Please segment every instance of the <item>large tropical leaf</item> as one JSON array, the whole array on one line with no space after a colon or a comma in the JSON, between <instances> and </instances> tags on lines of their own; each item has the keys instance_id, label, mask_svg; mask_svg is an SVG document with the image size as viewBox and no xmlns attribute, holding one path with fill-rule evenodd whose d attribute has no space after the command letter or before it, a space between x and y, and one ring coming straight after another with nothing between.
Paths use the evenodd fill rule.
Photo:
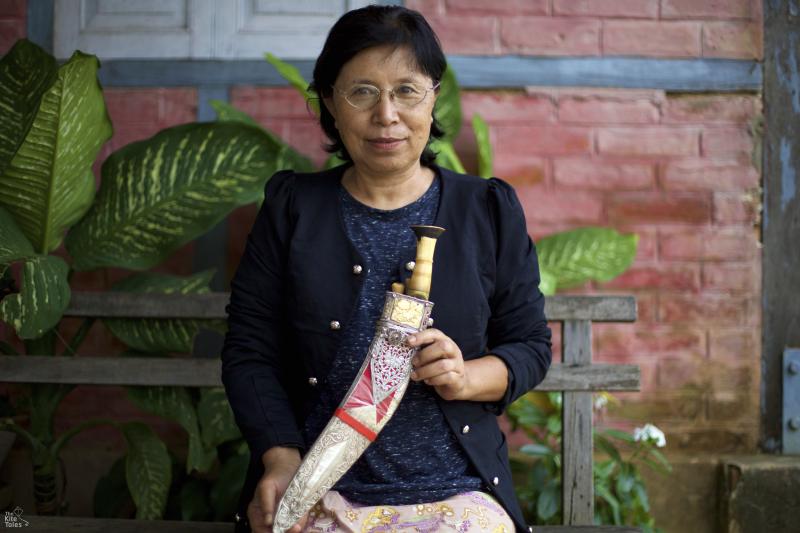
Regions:
<instances>
[{"instance_id":1,"label":"large tropical leaf","mask_svg":"<svg viewBox=\"0 0 800 533\"><path fill-rule=\"evenodd\" d=\"M540 267L540 281L539 288L542 294L546 296L554 295L557 289L557 279L556 275L552 273L548 270Z\"/></svg>"},{"instance_id":2,"label":"large tropical leaf","mask_svg":"<svg viewBox=\"0 0 800 533\"><path fill-rule=\"evenodd\" d=\"M26 38L18 41L0 61L0 137L0 175L1 177L25 138L37 113L42 96L55 80L57 69L55 59Z\"/></svg>"},{"instance_id":3,"label":"large tropical leaf","mask_svg":"<svg viewBox=\"0 0 800 533\"><path fill-rule=\"evenodd\" d=\"M430 145L431 150L436 154L436 163L440 166L454 171L460 173L465 173L466 171L462 164L451 143L443 140L434 140Z\"/></svg>"},{"instance_id":4,"label":"large tropical leaf","mask_svg":"<svg viewBox=\"0 0 800 533\"><path fill-rule=\"evenodd\" d=\"M190 477L182 484L178 497L180 505L180 512L181 520L186 521L207 521L212 518L213 509L209 497L208 483L199 479Z\"/></svg>"},{"instance_id":5,"label":"large tropical leaf","mask_svg":"<svg viewBox=\"0 0 800 533\"><path fill-rule=\"evenodd\" d=\"M472 118L472 127L476 141L477 151L478 175L484 178L489 178L493 176L493 153L488 126L484 119L476 113Z\"/></svg>"},{"instance_id":6,"label":"large tropical leaf","mask_svg":"<svg viewBox=\"0 0 800 533\"><path fill-rule=\"evenodd\" d=\"M326 170L339 166L346 163L346 161L342 159L335 154L333 154L328 157L324 163L323 169Z\"/></svg>"},{"instance_id":7,"label":"large tropical leaf","mask_svg":"<svg viewBox=\"0 0 800 533\"><path fill-rule=\"evenodd\" d=\"M448 65L443 75L438 95L434 109L434 115L445 133L445 135L442 140L446 142L452 142L458 134L461 127L462 117L459 85L452 68Z\"/></svg>"},{"instance_id":8,"label":"large tropical leaf","mask_svg":"<svg viewBox=\"0 0 800 533\"><path fill-rule=\"evenodd\" d=\"M47 253L60 246L64 231L82 217L89 208L95 193L95 182L91 167L100 149L112 132L101 89L97 79L98 62L96 57L75 52L69 61L59 68L56 80L43 96L37 113L28 134L0 180L0 203L11 212L22 230L39 253Z\"/></svg>"},{"instance_id":9,"label":"large tropical leaf","mask_svg":"<svg viewBox=\"0 0 800 533\"><path fill-rule=\"evenodd\" d=\"M207 321L184 319L124 319L116 318L102 320L111 332L132 349L145 352L168 352L172 351L185 352L191 351L194 338L201 326L208 326ZM182 277L166 274L150 272L139 273L124 279L111 287L115 291L138 293L197 294L210 292L209 284L214 274L214 269L197 273L187 277Z\"/></svg>"},{"instance_id":10,"label":"large tropical leaf","mask_svg":"<svg viewBox=\"0 0 800 533\"><path fill-rule=\"evenodd\" d=\"M197 418L190 394L186 388L180 387L148 386L146 387L131 386L127 388L129 398L141 409L179 423L187 432L189 436L189 446L186 464L187 473L197 470L201 472L208 472L216 456L216 451L213 447L209 450L204 449Z\"/></svg>"},{"instance_id":11,"label":"large tropical leaf","mask_svg":"<svg viewBox=\"0 0 800 533\"><path fill-rule=\"evenodd\" d=\"M53 441L53 425L55 413L61 402L76 386L72 384L29 384L28 410L30 414L30 433L47 445ZM39 355L52 355L48 353Z\"/></svg>"},{"instance_id":12,"label":"large tropical leaf","mask_svg":"<svg viewBox=\"0 0 800 533\"><path fill-rule=\"evenodd\" d=\"M211 229L234 208L256 201L263 194L264 182L275 172L276 150L262 130L239 123L193 123L165 129L149 139L130 144L113 153L104 163L102 169L102 182L97 199L88 213L70 232L66 240L67 249L74 258L73 269L84 270L108 266L145 270L159 263L181 246Z\"/></svg>"},{"instance_id":13,"label":"large tropical leaf","mask_svg":"<svg viewBox=\"0 0 800 533\"><path fill-rule=\"evenodd\" d=\"M0 207L0 265L4 265L16 260L31 256L35 253L31 244L19 228L10 213L2 207Z\"/></svg>"},{"instance_id":14,"label":"large tropical leaf","mask_svg":"<svg viewBox=\"0 0 800 533\"><path fill-rule=\"evenodd\" d=\"M216 113L218 122L237 122L250 125L259 128L263 129L259 123L251 116L225 101L216 99L209 100L209 102ZM263 130L268 132L271 142L276 138L268 130ZM276 148L278 147L276 142Z\"/></svg>"},{"instance_id":15,"label":"large tropical leaf","mask_svg":"<svg viewBox=\"0 0 800 533\"><path fill-rule=\"evenodd\" d=\"M220 444L234 439L241 438L241 434L235 422L233 414L223 387L201 388L201 396L197 407L197 411L203 443L206 449L213 449Z\"/></svg>"},{"instance_id":16,"label":"large tropical leaf","mask_svg":"<svg viewBox=\"0 0 800 533\"><path fill-rule=\"evenodd\" d=\"M16 330L18 336L23 339L33 339L41 336L56 325L60 320L69 303L71 294L67 278L69 267L59 256L36 256L26 259L22 269L21 292L8 295L0 301L0 320L9 324Z\"/></svg>"},{"instance_id":17,"label":"large tropical leaf","mask_svg":"<svg viewBox=\"0 0 800 533\"><path fill-rule=\"evenodd\" d=\"M217 120L221 122L237 122L254 126L260 129L267 135L277 151L275 167L278 169L291 169L297 172L312 172L314 168L311 160L298 152L289 145L267 129L262 128L260 124L246 113L238 109L229 103L218 100L212 100L211 103L217 114Z\"/></svg>"},{"instance_id":18,"label":"large tropical leaf","mask_svg":"<svg viewBox=\"0 0 800 533\"><path fill-rule=\"evenodd\" d=\"M296 67L279 59L271 53L266 53L265 58L278 72L282 77L286 80L296 89L297 89L308 103L315 115L319 116L319 100L316 93L308 89L309 83L305 80Z\"/></svg>"},{"instance_id":19,"label":"large tropical leaf","mask_svg":"<svg viewBox=\"0 0 800 533\"><path fill-rule=\"evenodd\" d=\"M172 478L171 461L166 446L146 424L138 422L131 422L123 425L123 430L128 446L128 451L125 468L128 487L137 509L135 518L153 520L162 518L166 506L168 493Z\"/></svg>"},{"instance_id":20,"label":"large tropical leaf","mask_svg":"<svg viewBox=\"0 0 800 533\"><path fill-rule=\"evenodd\" d=\"M210 493L210 500L215 512L214 520L221 520L235 512L237 503L245 480L250 458L247 448L243 446L238 453L228 458L221 466L216 483L212 487Z\"/></svg>"},{"instance_id":21,"label":"large tropical leaf","mask_svg":"<svg viewBox=\"0 0 800 533\"><path fill-rule=\"evenodd\" d=\"M590 280L609 281L623 272L632 264L636 253L638 238L637 234L621 234L609 228L587 227L559 233L540 239L537 244L537 250L541 267L557 277L557 288L567 288L580 285Z\"/></svg>"},{"instance_id":22,"label":"large tropical leaf","mask_svg":"<svg viewBox=\"0 0 800 533\"><path fill-rule=\"evenodd\" d=\"M121 518L121 513L124 508L131 503L131 496L126 482L125 473L125 457L120 457L113 464L108 473L100 477L96 483L93 498L93 511L94 517L101 518Z\"/></svg>"}]
</instances>

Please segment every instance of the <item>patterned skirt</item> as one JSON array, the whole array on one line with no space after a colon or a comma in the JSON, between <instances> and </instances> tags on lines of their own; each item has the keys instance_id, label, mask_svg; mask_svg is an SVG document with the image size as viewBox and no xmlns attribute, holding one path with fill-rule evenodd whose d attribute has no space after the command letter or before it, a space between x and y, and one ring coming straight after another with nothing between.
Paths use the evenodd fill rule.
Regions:
<instances>
[{"instance_id":1,"label":"patterned skirt","mask_svg":"<svg viewBox=\"0 0 800 533\"><path fill-rule=\"evenodd\" d=\"M323 533L390 533L402 531L424 533L444 531L462 532L512 533L516 530L510 517L499 503L490 495L482 492L474 491L457 495L442 501L420 504L392 506L383 505L371 506L363 506L352 504L336 491L331 490L312 509L304 532Z\"/></svg>"}]
</instances>

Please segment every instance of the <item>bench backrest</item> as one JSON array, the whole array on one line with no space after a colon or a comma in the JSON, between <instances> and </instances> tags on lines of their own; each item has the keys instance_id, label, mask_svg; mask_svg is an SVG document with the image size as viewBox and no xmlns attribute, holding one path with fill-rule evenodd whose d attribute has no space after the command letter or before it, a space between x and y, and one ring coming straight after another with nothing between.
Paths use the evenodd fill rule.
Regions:
<instances>
[{"instance_id":1,"label":"bench backrest","mask_svg":"<svg viewBox=\"0 0 800 533\"><path fill-rule=\"evenodd\" d=\"M634 365L592 364L591 322L631 322L636 320L636 299L632 296L550 296L546 302L546 314L550 322L562 322L562 362L553 364L546 378L536 389L542 391L563 391L562 475L563 520L565 525L589 525L593 524L592 419L592 391L634 391L639 389L639 367ZM107 356L91 357L53 357L46 355L0 356L0 381L23 383L63 383L68 384L221 387L220 360L216 358L144 358ZM229 293L212 293L196 295L137 294L113 292L74 292L65 316L93 318L145 318L226 319L225 307L229 299Z\"/></svg>"}]
</instances>

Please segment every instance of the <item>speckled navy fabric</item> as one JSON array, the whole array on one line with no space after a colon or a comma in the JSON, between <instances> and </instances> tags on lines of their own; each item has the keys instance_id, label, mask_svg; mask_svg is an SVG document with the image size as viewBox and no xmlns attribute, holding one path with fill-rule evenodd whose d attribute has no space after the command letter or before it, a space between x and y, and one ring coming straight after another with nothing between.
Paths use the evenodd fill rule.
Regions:
<instances>
[{"instance_id":1,"label":"speckled navy fabric","mask_svg":"<svg viewBox=\"0 0 800 533\"><path fill-rule=\"evenodd\" d=\"M425 384L412 381L393 417L363 455L334 488L351 501L371 505L401 505L441 500L459 493L481 489L482 484L448 425L437 403L435 390ZM320 395L318 406L307 419L304 431L305 440L310 445L320 433L354 380L367 352L391 282L396 280L396 267L401 260L415 256L416 239L409 226L420 224L433 224L439 202L441 184L438 175L426 192L414 202L396 210L378 210L358 202L341 186L339 196L347 234L364 261L362 273L365 277L357 307L348 325L342 332L342 342Z\"/></svg>"}]
</instances>

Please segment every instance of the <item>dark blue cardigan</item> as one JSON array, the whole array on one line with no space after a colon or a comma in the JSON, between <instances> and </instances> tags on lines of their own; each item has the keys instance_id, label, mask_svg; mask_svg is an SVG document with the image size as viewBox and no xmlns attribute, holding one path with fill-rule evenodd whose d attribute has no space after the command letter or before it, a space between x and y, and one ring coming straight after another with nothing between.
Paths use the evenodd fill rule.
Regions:
<instances>
[{"instance_id":1,"label":"dark blue cardigan","mask_svg":"<svg viewBox=\"0 0 800 533\"><path fill-rule=\"evenodd\" d=\"M352 267L363 262L346 236L336 196L344 166L318 173L300 175L289 170L276 173L266 185L265 196L231 286L228 325L222 356L222 379L238 425L251 450L251 462L238 507L242 518L264 469L260 458L268 448L279 445L308 448L300 435L304 419L315 404L317 395L356 303L362 279ZM500 402L439 401L447 421L486 485L510 514L519 530L527 529L513 491L506 440L495 419L509 403L537 385L544 377L551 360L550 332L543 312L544 298L538 289L539 275L535 248L528 235L523 211L511 186L498 179L485 179L457 174L442 168L440 204L435 224L446 229L437 242L430 299L434 304L434 324L458 344L466 360L491 353L505 361L510 372L506 394ZM397 280L403 279L409 256L396 265Z\"/></svg>"}]
</instances>

